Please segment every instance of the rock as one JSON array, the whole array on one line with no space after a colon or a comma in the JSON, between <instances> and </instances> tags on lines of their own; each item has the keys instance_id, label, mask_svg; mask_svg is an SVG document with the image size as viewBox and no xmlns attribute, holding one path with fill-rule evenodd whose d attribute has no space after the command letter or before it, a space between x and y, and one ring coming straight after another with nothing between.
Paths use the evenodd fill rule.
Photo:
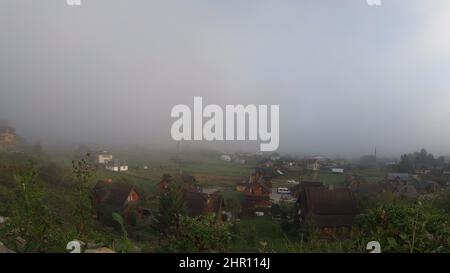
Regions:
<instances>
[{"instance_id":1,"label":"rock","mask_svg":"<svg viewBox=\"0 0 450 273\"><path fill-rule=\"evenodd\" d=\"M7 217L0 216L0 225L5 223L9 220L8 219Z\"/></svg>"},{"instance_id":2,"label":"rock","mask_svg":"<svg viewBox=\"0 0 450 273\"><path fill-rule=\"evenodd\" d=\"M15 252L9 249L1 242L0 243L0 253L15 253Z\"/></svg>"},{"instance_id":3,"label":"rock","mask_svg":"<svg viewBox=\"0 0 450 273\"><path fill-rule=\"evenodd\" d=\"M116 253L116 252L110 249L105 247L100 247L102 248L92 249L88 249L84 252L87 253Z\"/></svg>"},{"instance_id":4,"label":"rock","mask_svg":"<svg viewBox=\"0 0 450 273\"><path fill-rule=\"evenodd\" d=\"M88 242L87 244L87 248L90 249L95 249L100 248L105 246L105 244L101 242L100 243L92 242Z\"/></svg>"},{"instance_id":5,"label":"rock","mask_svg":"<svg viewBox=\"0 0 450 273\"><path fill-rule=\"evenodd\" d=\"M21 249L25 247L27 243L26 240L19 236L15 238L16 242L16 245Z\"/></svg>"}]
</instances>

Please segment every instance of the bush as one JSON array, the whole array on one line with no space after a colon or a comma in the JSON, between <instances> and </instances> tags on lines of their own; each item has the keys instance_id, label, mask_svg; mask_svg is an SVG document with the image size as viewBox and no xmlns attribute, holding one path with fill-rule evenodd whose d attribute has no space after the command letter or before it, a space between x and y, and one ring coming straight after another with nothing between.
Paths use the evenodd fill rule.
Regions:
<instances>
[{"instance_id":1,"label":"bush","mask_svg":"<svg viewBox=\"0 0 450 273\"><path fill-rule=\"evenodd\" d=\"M374 240L380 242L383 252L448 252L450 243L449 216L439 209L433 206L431 201L426 200L413 202L404 200L394 202L379 204L372 209L369 209L357 219L358 225L361 230L363 236L367 242Z\"/></svg>"},{"instance_id":2,"label":"bush","mask_svg":"<svg viewBox=\"0 0 450 273\"><path fill-rule=\"evenodd\" d=\"M15 237L21 237L24 241L19 245L15 245L17 250L25 252L53 252L65 250L66 239L61 231L62 222L57 218L55 213L49 209L43 201L46 195L37 173L34 162L31 162L28 170L24 173L16 177L13 198L11 198L10 211L10 219L1 232L8 235L7 240L12 240L16 243Z\"/></svg>"},{"instance_id":3,"label":"bush","mask_svg":"<svg viewBox=\"0 0 450 273\"><path fill-rule=\"evenodd\" d=\"M173 227L172 232L168 235L166 245L167 243L167 250L171 252L202 252L206 251L215 252L224 252L228 250L230 237L229 231L230 227L228 223L218 223L217 224L215 214L191 218L186 216L180 216L177 227Z\"/></svg>"}]
</instances>

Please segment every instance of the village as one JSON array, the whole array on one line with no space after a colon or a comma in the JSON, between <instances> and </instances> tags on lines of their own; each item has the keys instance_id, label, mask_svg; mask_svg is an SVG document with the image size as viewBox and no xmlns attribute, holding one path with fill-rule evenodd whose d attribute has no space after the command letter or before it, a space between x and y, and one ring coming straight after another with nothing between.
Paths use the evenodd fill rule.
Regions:
<instances>
[{"instance_id":1,"label":"village","mask_svg":"<svg viewBox=\"0 0 450 273\"><path fill-rule=\"evenodd\" d=\"M293 157L276 154L181 151L137 153L120 151L116 153L105 149L88 149L78 146L65 155L48 153L38 144L28 145L17 135L13 127L3 127L0 133L1 168L5 171L22 164L26 157L37 160L43 174L43 182L49 190L59 196L70 184L67 177L69 162L85 162L86 166L93 166L94 174L89 181L88 198L96 228L117 235L117 214L134 247L131 252L155 251L161 243L162 236L172 228L173 219L166 220L162 215L171 218L178 210L193 219L208 219L209 225L230 226L236 232L234 241L228 251L286 251L285 238L312 237L312 229L318 238L332 245L337 239L350 242L356 230L361 230L359 219L375 206L393 202L428 200L448 195L450 183L450 165L442 158L430 160L430 155L423 150L408 158L415 158L417 162L406 162L407 154L395 163L377 158L376 154L363 157L359 162L325 156ZM87 251L114 251L110 242L90 242ZM0 212L0 227L8 225L8 206L2 204ZM6 241L15 241L14 251L19 251L26 242L20 235L12 239L7 236ZM0 181L1 193L9 192L7 186L11 184L5 172ZM374 239L367 238L363 245L352 245L348 247L354 251L363 251L364 244ZM420 156L430 161L420 162ZM5 239L0 237L4 249ZM443 232L449 232L447 224ZM59 209L64 214L64 205Z\"/></svg>"}]
</instances>

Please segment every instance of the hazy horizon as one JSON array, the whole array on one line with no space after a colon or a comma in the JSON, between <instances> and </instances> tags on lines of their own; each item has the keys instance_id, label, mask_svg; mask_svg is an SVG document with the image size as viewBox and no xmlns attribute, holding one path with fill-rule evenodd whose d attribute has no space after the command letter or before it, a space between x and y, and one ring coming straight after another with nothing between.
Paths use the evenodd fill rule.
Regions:
<instances>
[{"instance_id":1,"label":"hazy horizon","mask_svg":"<svg viewBox=\"0 0 450 273\"><path fill-rule=\"evenodd\" d=\"M33 1L29 0L2 0L0 4L0 120L8 121L17 129L17 133L31 142L39 140L49 145L83 143L111 146L144 146L152 148L172 148L177 146L170 136L172 106L179 104L193 105L193 96L202 96L205 104L251 104L280 105L280 154L321 154L333 156L352 157L373 153L375 146L379 156L396 156L425 148L435 155L450 155L450 27L450 2L445 0L382 1L381 7L369 7L364 0L332 1L276 1L256 0L207 1L83 0L80 7L70 7L62 0ZM191 143L187 145L205 148L258 151L259 142Z\"/></svg>"}]
</instances>

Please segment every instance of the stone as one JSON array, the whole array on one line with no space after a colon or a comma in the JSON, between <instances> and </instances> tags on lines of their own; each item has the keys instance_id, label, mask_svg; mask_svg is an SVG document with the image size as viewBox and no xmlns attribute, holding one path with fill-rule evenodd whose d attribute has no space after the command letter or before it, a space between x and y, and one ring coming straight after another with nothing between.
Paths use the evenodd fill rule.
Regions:
<instances>
[{"instance_id":1,"label":"stone","mask_svg":"<svg viewBox=\"0 0 450 273\"><path fill-rule=\"evenodd\" d=\"M87 244L87 248L90 249L95 249L100 248L105 246L106 245L101 242L100 243L92 242L88 242Z\"/></svg>"},{"instance_id":2,"label":"stone","mask_svg":"<svg viewBox=\"0 0 450 273\"><path fill-rule=\"evenodd\" d=\"M0 240L0 253L15 253L15 251L8 249Z\"/></svg>"},{"instance_id":3,"label":"stone","mask_svg":"<svg viewBox=\"0 0 450 273\"><path fill-rule=\"evenodd\" d=\"M102 248L92 249L88 249L84 252L87 253L116 253L116 252L110 249L105 247L100 247Z\"/></svg>"},{"instance_id":4,"label":"stone","mask_svg":"<svg viewBox=\"0 0 450 273\"><path fill-rule=\"evenodd\" d=\"M0 216L0 225L6 223L8 220L8 218L3 216Z\"/></svg>"},{"instance_id":5,"label":"stone","mask_svg":"<svg viewBox=\"0 0 450 273\"><path fill-rule=\"evenodd\" d=\"M16 242L16 245L21 249L25 247L27 243L27 241L21 237L19 236L15 238Z\"/></svg>"}]
</instances>

